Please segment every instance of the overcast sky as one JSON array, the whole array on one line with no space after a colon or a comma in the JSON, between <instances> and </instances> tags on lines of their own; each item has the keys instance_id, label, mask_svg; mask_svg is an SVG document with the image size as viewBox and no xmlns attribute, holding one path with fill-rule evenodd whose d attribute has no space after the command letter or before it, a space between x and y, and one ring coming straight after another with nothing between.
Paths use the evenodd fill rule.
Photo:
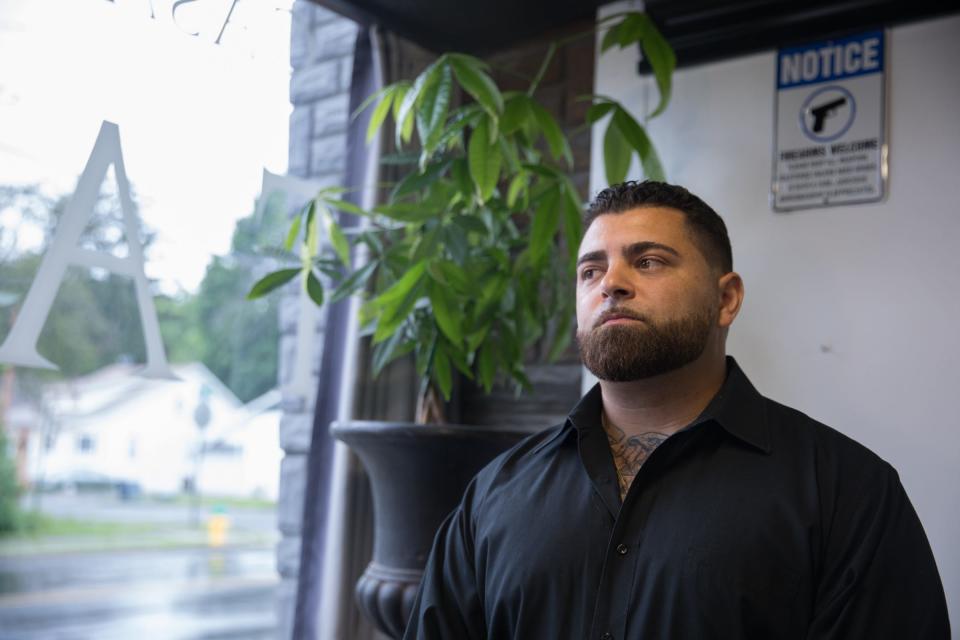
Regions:
<instances>
[{"instance_id":1,"label":"overcast sky","mask_svg":"<svg viewBox=\"0 0 960 640\"><path fill-rule=\"evenodd\" d=\"M180 5L173 20L171 0L0 0L0 185L40 183L50 195L72 194L103 120L118 123L127 174L139 198L141 217L158 235L145 267L148 277L159 279L164 290L195 289L212 254L226 253L235 220L252 212L264 168L281 175L287 171L290 6L293 0L238 0L218 46L215 42L233 0L198 0ZM0 216L2 226L17 225L17 214L9 211Z\"/></svg>"}]
</instances>

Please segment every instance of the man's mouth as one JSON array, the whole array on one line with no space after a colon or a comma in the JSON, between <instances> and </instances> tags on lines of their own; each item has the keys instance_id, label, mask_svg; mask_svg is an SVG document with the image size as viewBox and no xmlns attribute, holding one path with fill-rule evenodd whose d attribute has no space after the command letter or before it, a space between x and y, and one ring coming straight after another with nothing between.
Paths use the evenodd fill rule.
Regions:
<instances>
[{"instance_id":1,"label":"man's mouth","mask_svg":"<svg viewBox=\"0 0 960 640\"><path fill-rule=\"evenodd\" d=\"M608 311L603 313L595 324L595 327L619 324L626 324L636 322L643 322L644 320L641 316L632 313L620 311Z\"/></svg>"}]
</instances>

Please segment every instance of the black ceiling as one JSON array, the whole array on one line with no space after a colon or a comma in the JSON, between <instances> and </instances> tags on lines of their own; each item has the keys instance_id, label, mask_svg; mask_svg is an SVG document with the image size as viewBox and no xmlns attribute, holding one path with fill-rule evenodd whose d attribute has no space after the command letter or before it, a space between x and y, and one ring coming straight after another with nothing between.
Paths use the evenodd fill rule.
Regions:
<instances>
[{"instance_id":1,"label":"black ceiling","mask_svg":"<svg viewBox=\"0 0 960 640\"><path fill-rule=\"evenodd\" d=\"M680 66L700 63L823 37L867 27L888 26L960 10L960 0L645 0L646 9L675 48ZM489 54L580 22L590 22L605 0L312 0L363 24L378 24L433 51L459 51L477 54Z\"/></svg>"},{"instance_id":2,"label":"black ceiling","mask_svg":"<svg viewBox=\"0 0 960 640\"><path fill-rule=\"evenodd\" d=\"M831 37L860 29L891 26L960 10L960 3L956 0L812 0L808 1L788 0L646 0L647 10L676 51L679 65L684 66Z\"/></svg>"},{"instance_id":3,"label":"black ceiling","mask_svg":"<svg viewBox=\"0 0 960 640\"><path fill-rule=\"evenodd\" d=\"M589 24L603 0L313 0L319 4L364 24L380 24L385 28L436 52L455 51L477 54L492 53L579 21Z\"/></svg>"}]
</instances>

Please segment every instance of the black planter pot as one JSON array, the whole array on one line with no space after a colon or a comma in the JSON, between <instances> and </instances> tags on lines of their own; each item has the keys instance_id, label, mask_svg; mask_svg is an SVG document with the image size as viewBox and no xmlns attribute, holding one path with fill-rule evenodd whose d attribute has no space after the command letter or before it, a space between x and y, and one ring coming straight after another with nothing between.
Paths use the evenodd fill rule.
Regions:
<instances>
[{"instance_id":1,"label":"black planter pot","mask_svg":"<svg viewBox=\"0 0 960 640\"><path fill-rule=\"evenodd\" d=\"M356 586L356 598L361 609L382 631L395 638L402 637L436 530L443 520L458 504L470 479L492 459L531 433L517 429L501 429L455 425L431 425L362 421L350 421L331 425L332 435L352 447L362 461L370 477L374 512L374 556Z\"/></svg>"}]
</instances>

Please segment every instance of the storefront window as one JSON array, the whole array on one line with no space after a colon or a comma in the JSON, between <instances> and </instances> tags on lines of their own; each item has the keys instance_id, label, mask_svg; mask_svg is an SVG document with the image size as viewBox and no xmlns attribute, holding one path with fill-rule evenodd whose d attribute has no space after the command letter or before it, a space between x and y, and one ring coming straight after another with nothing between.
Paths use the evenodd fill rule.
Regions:
<instances>
[{"instance_id":1,"label":"storefront window","mask_svg":"<svg viewBox=\"0 0 960 640\"><path fill-rule=\"evenodd\" d=\"M284 175L288 159L291 0L82 0L47 3L7 0L0 6L0 344L0 635L18 638L183 637L268 638L274 635L276 512L279 473L278 300L247 301L244 296L258 276L268 271L282 241L285 211L279 201L260 202L264 171ZM18 321L39 319L34 345L17 343ZM9 354L32 349L48 367L24 366ZM156 367L150 329L155 326L164 367ZM98 159L109 159L105 173L81 174ZM74 244L62 239L76 223L83 228ZM147 285L144 294L135 275L139 263Z\"/></svg>"}]
</instances>

